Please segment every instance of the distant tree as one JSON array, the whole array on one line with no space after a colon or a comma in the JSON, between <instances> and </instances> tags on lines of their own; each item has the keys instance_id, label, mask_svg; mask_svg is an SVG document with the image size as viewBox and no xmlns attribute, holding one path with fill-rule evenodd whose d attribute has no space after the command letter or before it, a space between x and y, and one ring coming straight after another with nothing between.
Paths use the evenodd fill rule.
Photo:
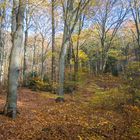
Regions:
<instances>
[{"instance_id":1,"label":"distant tree","mask_svg":"<svg viewBox=\"0 0 140 140\"><path fill-rule=\"evenodd\" d=\"M138 48L137 53L136 51L139 60L140 62L140 1L138 0L131 0L130 2L129 0L130 8L135 25L136 31L137 32L133 32L134 37L135 37L137 42Z\"/></svg>"},{"instance_id":2,"label":"distant tree","mask_svg":"<svg viewBox=\"0 0 140 140\"><path fill-rule=\"evenodd\" d=\"M40 7L39 6L36 10L36 12L34 12L34 16L32 17L33 21L33 27L35 31L34 35L35 33L35 37L37 33L38 34L41 42L41 57L40 61L41 59L40 75L41 79L43 80L44 75L45 71L44 70L45 68L44 63L46 59L47 49L50 43L50 41L49 41L51 37L51 18L47 11L47 7L43 5L41 10L40 11ZM45 44L47 41L47 45Z\"/></svg>"},{"instance_id":3,"label":"distant tree","mask_svg":"<svg viewBox=\"0 0 140 140\"><path fill-rule=\"evenodd\" d=\"M30 0L26 0L26 4L25 15L25 27L24 28L25 32L24 30L25 34L24 47L23 63L23 85L27 86L27 49L28 45L29 31L32 26L32 22L31 24L32 21L34 9L35 9L33 5L31 3L30 5Z\"/></svg>"},{"instance_id":4,"label":"distant tree","mask_svg":"<svg viewBox=\"0 0 140 140\"><path fill-rule=\"evenodd\" d=\"M78 37L77 38L76 49L75 62L74 70L75 74L74 77L75 75L75 81L79 80L78 79L78 72L79 66L78 68L79 63L78 65L79 61L79 52L80 40L80 36L82 29L84 25L85 15L81 13L81 15L79 15L78 27L78 31L77 35Z\"/></svg>"},{"instance_id":5,"label":"distant tree","mask_svg":"<svg viewBox=\"0 0 140 140\"><path fill-rule=\"evenodd\" d=\"M125 19L126 15L128 11L128 9L123 7L123 3L119 0L107 0L103 1L99 1L98 6L97 5L98 10L96 9L97 10L96 15L94 18L96 28L98 32L99 40L100 38L101 52L101 67L100 67L102 72L104 72L106 65L106 63L108 59L108 53L111 47L112 42L117 32L121 26L123 22Z\"/></svg>"}]
</instances>

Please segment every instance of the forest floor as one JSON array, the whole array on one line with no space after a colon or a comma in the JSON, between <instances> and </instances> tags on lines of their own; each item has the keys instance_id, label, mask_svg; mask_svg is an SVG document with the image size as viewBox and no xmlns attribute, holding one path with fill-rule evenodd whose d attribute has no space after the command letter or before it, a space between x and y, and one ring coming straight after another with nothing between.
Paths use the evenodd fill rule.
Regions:
<instances>
[{"instance_id":1,"label":"forest floor","mask_svg":"<svg viewBox=\"0 0 140 140\"><path fill-rule=\"evenodd\" d=\"M123 88L121 79L116 77L106 76L104 77L94 77L91 81L91 78L80 84L78 90L71 94L65 96L65 103L56 103L54 99L58 96L50 93L42 92L35 92L28 89L23 88L19 89L18 107L20 112L17 118L13 120L0 114L0 140L140 140L140 108L136 106L128 105L126 102L130 95L124 94L124 90ZM4 92L0 94L0 109L2 112L5 102L5 94Z\"/></svg>"}]
</instances>

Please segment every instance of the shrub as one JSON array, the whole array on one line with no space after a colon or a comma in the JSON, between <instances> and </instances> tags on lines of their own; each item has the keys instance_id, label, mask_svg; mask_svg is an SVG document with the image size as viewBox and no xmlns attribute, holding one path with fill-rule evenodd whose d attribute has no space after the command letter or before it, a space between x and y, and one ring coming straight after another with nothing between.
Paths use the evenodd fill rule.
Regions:
<instances>
[{"instance_id":1,"label":"shrub","mask_svg":"<svg viewBox=\"0 0 140 140\"><path fill-rule=\"evenodd\" d=\"M126 69L126 76L125 76L127 81L126 84L128 85L127 88L128 93L132 95L132 102L133 104L138 103L139 103L140 99L140 90L139 92L140 88L140 62L132 62L129 64L128 65Z\"/></svg>"},{"instance_id":2,"label":"shrub","mask_svg":"<svg viewBox=\"0 0 140 140\"><path fill-rule=\"evenodd\" d=\"M108 59L105 70L105 72L111 72L113 76L118 76L117 62L118 61L115 57L111 56L109 56Z\"/></svg>"},{"instance_id":3,"label":"shrub","mask_svg":"<svg viewBox=\"0 0 140 140\"><path fill-rule=\"evenodd\" d=\"M38 77L34 77L36 78L30 78L29 83L29 87L34 90L48 91L51 91L52 89L52 88L51 84L50 84L46 82L45 82Z\"/></svg>"},{"instance_id":4,"label":"shrub","mask_svg":"<svg viewBox=\"0 0 140 140\"><path fill-rule=\"evenodd\" d=\"M124 112L126 116L126 122L128 123L129 129L127 130L130 136L130 139L139 139L140 137L140 108L136 106L135 106L128 105L124 106Z\"/></svg>"},{"instance_id":5,"label":"shrub","mask_svg":"<svg viewBox=\"0 0 140 140\"><path fill-rule=\"evenodd\" d=\"M71 93L75 90L76 90L77 87L75 81L67 81L69 82L65 82L64 85L64 92L67 93Z\"/></svg>"},{"instance_id":6,"label":"shrub","mask_svg":"<svg viewBox=\"0 0 140 140\"><path fill-rule=\"evenodd\" d=\"M140 62L132 62L129 64L128 65L126 69L126 77L128 81L129 85L131 85L131 87L138 89L140 89L140 84L139 86L140 80Z\"/></svg>"},{"instance_id":7,"label":"shrub","mask_svg":"<svg viewBox=\"0 0 140 140\"><path fill-rule=\"evenodd\" d=\"M38 77L38 73L35 71L31 72L28 74L28 76L29 78Z\"/></svg>"},{"instance_id":8,"label":"shrub","mask_svg":"<svg viewBox=\"0 0 140 140\"><path fill-rule=\"evenodd\" d=\"M45 74L43 77L43 82L50 83L48 76Z\"/></svg>"},{"instance_id":9,"label":"shrub","mask_svg":"<svg viewBox=\"0 0 140 140\"><path fill-rule=\"evenodd\" d=\"M128 99L130 98L128 94L127 96L124 92L120 91L118 88L114 88L106 91L101 92L100 90L99 92L97 91L94 96L94 97L91 101L91 105L96 108L97 106L97 108L110 109L121 109L121 106L127 103Z\"/></svg>"}]
</instances>

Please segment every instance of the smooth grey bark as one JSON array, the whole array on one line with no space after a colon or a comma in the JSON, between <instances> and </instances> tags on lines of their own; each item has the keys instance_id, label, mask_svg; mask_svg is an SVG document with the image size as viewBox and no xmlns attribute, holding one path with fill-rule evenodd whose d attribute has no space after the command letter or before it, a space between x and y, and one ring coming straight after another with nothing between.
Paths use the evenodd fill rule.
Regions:
<instances>
[{"instance_id":1,"label":"smooth grey bark","mask_svg":"<svg viewBox=\"0 0 140 140\"><path fill-rule=\"evenodd\" d=\"M69 42L68 43L67 33L68 31L66 26L65 25L64 30L63 41L60 55L59 64L59 96L63 97L64 95L64 80L65 66L65 59L67 47Z\"/></svg>"},{"instance_id":2,"label":"smooth grey bark","mask_svg":"<svg viewBox=\"0 0 140 140\"><path fill-rule=\"evenodd\" d=\"M20 0L13 0L13 4L12 19L12 48L10 56L9 68L8 79L8 91L7 95L6 104L4 110L5 115L7 115L13 118L16 118L17 112L17 95L18 79L20 67L20 58L22 47L23 42L24 28L24 19L25 5L24 1Z\"/></svg>"}]
</instances>

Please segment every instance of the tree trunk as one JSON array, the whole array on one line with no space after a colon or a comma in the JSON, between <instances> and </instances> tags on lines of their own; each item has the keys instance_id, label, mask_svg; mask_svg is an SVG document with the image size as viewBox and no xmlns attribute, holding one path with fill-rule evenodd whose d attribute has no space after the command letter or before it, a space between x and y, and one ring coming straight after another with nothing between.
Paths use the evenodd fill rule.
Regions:
<instances>
[{"instance_id":1,"label":"tree trunk","mask_svg":"<svg viewBox=\"0 0 140 140\"><path fill-rule=\"evenodd\" d=\"M28 6L26 6L26 16L25 20L26 24L25 22L26 26L25 35L24 48L24 57L23 70L23 83L26 87L27 84L27 82L26 69L27 69L26 58L27 47L28 41ZM28 3L28 0L27 1Z\"/></svg>"},{"instance_id":2,"label":"tree trunk","mask_svg":"<svg viewBox=\"0 0 140 140\"><path fill-rule=\"evenodd\" d=\"M68 42L69 40L67 36L67 31L66 26L65 26L63 38L63 43L62 44L60 56L59 63L59 96L63 98L64 96L64 80L65 66L65 61L66 51L68 46Z\"/></svg>"},{"instance_id":3,"label":"tree trunk","mask_svg":"<svg viewBox=\"0 0 140 140\"><path fill-rule=\"evenodd\" d=\"M55 4L55 0L52 0L52 70L51 75L52 85L54 81L55 83L56 79L56 72L55 59L55 23L54 12Z\"/></svg>"},{"instance_id":4,"label":"tree trunk","mask_svg":"<svg viewBox=\"0 0 140 140\"><path fill-rule=\"evenodd\" d=\"M4 57L4 47L5 43L4 36L4 25L5 21L6 11L7 0L4 0L3 4L6 6L0 8L0 12L1 16L0 21L0 81L2 85L3 78L3 74L4 64L4 59L3 61Z\"/></svg>"},{"instance_id":5,"label":"tree trunk","mask_svg":"<svg viewBox=\"0 0 140 140\"><path fill-rule=\"evenodd\" d=\"M34 79L35 75L35 67L36 59L35 61L36 53L36 44L37 36L35 34L34 40L33 51L33 55L32 68L32 76Z\"/></svg>"},{"instance_id":6,"label":"tree trunk","mask_svg":"<svg viewBox=\"0 0 140 140\"><path fill-rule=\"evenodd\" d=\"M42 38L42 46L41 59L41 78L43 81L44 73L44 40L45 42L43 35Z\"/></svg>"},{"instance_id":7,"label":"tree trunk","mask_svg":"<svg viewBox=\"0 0 140 140\"><path fill-rule=\"evenodd\" d=\"M24 24L24 20L25 4L22 0L16 1L18 0L13 0L13 7L12 24L12 48L10 56L9 70L8 81L8 90L6 104L4 110L5 115L10 116L8 117L16 118L17 112L17 95L18 79L20 67L20 62L22 46L23 42L23 38L24 30L23 28Z\"/></svg>"},{"instance_id":8,"label":"tree trunk","mask_svg":"<svg viewBox=\"0 0 140 140\"><path fill-rule=\"evenodd\" d=\"M75 64L74 69L75 75L74 73L75 77L75 81L78 81L78 73L79 65L78 67L79 61L79 48L80 40L80 36L82 29L84 21L85 16L84 15L82 19L82 14L80 14L79 23L78 27L79 25L78 30L78 35L77 40L76 51Z\"/></svg>"},{"instance_id":9,"label":"tree trunk","mask_svg":"<svg viewBox=\"0 0 140 140\"><path fill-rule=\"evenodd\" d=\"M77 7L75 9L74 6L74 0L67 0L65 4L62 2L63 11L64 21L64 25L63 40L61 48L61 50L59 62L59 97L60 95L63 99L64 93L64 79L65 65L65 61L66 51L69 44L69 42L71 38L71 36L75 28L77 22L79 18L80 14L82 11L89 2L88 0L82 3L82 0L80 0L80 1ZM81 8L82 10L80 10Z\"/></svg>"}]
</instances>

